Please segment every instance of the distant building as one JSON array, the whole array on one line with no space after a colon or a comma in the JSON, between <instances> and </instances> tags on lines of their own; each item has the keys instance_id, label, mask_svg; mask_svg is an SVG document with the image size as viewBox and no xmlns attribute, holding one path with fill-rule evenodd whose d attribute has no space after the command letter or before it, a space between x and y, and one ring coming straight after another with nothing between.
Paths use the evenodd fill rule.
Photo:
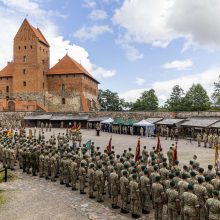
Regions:
<instances>
[{"instance_id":1,"label":"distant building","mask_svg":"<svg viewBox=\"0 0 220 220\"><path fill-rule=\"evenodd\" d=\"M12 62L8 62L7 66L0 71L0 111L26 111L75 112L80 111L85 112L98 110L98 86L99 82L91 76L85 68L66 54L54 67L50 68L50 46L49 44L39 29L32 27L26 18L22 24L14 39L14 57Z\"/></svg>"}]
</instances>

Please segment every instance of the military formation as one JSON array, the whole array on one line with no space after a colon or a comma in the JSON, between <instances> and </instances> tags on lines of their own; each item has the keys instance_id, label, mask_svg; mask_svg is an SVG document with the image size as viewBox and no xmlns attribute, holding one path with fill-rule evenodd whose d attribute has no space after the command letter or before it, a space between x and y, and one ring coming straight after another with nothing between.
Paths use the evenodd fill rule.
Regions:
<instances>
[{"instance_id":1,"label":"military formation","mask_svg":"<svg viewBox=\"0 0 220 220\"><path fill-rule=\"evenodd\" d=\"M147 219L150 212L154 209L154 220L162 220L164 217L164 209L170 220L196 220L205 219L216 220L220 219L220 203L219 199L220 183L220 172L215 170L211 164L205 171L200 165L195 154L189 164L180 167L178 160L174 160L174 155L175 145L170 146L169 151L164 154L163 150L157 151L154 146L148 153L147 147L144 146L139 159L135 160L135 155L131 148L127 149L121 154L116 154L113 145L110 152L105 149L103 153L93 142L90 148L76 146L74 142L71 145L69 133L63 134L53 135L47 141L43 132L37 137L26 135L25 131L19 135L16 133L12 136L0 135L0 160L3 164L11 169L20 168L25 173L44 178L53 182L57 181L61 184L72 189L86 195L90 199L95 199L99 204L110 198L112 209L119 209L122 214L130 213L133 218L138 218L145 215Z\"/></svg>"},{"instance_id":2,"label":"military formation","mask_svg":"<svg viewBox=\"0 0 220 220\"><path fill-rule=\"evenodd\" d=\"M203 142L203 147L207 148L205 147L214 148L217 144L217 147L220 143L220 136L216 133L218 132L205 132L201 133L203 132L198 132L197 135L197 139L198 147L201 147Z\"/></svg>"}]
</instances>

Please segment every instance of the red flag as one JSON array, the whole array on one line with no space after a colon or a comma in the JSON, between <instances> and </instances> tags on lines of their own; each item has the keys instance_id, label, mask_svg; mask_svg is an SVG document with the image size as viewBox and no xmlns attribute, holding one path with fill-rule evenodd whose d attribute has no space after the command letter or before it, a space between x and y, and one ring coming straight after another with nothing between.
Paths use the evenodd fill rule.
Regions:
<instances>
[{"instance_id":1,"label":"red flag","mask_svg":"<svg viewBox=\"0 0 220 220\"><path fill-rule=\"evenodd\" d=\"M162 150L161 146L159 132L158 134L157 145L157 149L156 149L158 153Z\"/></svg>"},{"instance_id":2,"label":"red flag","mask_svg":"<svg viewBox=\"0 0 220 220\"><path fill-rule=\"evenodd\" d=\"M176 143L176 147L174 148L173 155L173 166L176 160L177 162L178 157L177 159L177 141Z\"/></svg>"},{"instance_id":3,"label":"red flag","mask_svg":"<svg viewBox=\"0 0 220 220\"><path fill-rule=\"evenodd\" d=\"M111 148L112 136L111 137L108 144L107 148L107 152L110 153L111 153Z\"/></svg>"},{"instance_id":4,"label":"red flag","mask_svg":"<svg viewBox=\"0 0 220 220\"><path fill-rule=\"evenodd\" d=\"M138 140L136 150L135 161L138 161L140 158L140 138L138 138Z\"/></svg>"}]
</instances>

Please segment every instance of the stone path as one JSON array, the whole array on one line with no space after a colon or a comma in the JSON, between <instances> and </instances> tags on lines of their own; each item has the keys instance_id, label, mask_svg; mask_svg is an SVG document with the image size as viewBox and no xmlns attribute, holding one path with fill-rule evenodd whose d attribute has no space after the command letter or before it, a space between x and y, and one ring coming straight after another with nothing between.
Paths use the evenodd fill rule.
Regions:
<instances>
[{"instance_id":1,"label":"stone path","mask_svg":"<svg viewBox=\"0 0 220 220\"><path fill-rule=\"evenodd\" d=\"M15 172L18 177L15 181L0 184L0 189L6 191L10 197L9 202L0 207L0 219L3 220L84 220L88 219L95 220L105 220L112 219L123 220L130 219L130 215L121 215L119 210L112 210L110 207L110 202L108 198L105 203L101 204L88 198L88 195L80 195L78 191L72 191L71 188L67 188L57 182L54 183L43 178L35 177L25 174L19 171ZM140 219L154 219L151 212L151 217L144 216Z\"/></svg>"}]
</instances>

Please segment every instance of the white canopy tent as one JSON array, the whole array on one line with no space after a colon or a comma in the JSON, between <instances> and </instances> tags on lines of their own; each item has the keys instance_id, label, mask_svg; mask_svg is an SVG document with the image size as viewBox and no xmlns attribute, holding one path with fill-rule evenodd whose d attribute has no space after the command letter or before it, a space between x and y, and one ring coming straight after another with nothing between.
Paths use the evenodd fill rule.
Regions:
<instances>
[{"instance_id":1,"label":"white canopy tent","mask_svg":"<svg viewBox=\"0 0 220 220\"><path fill-rule=\"evenodd\" d=\"M100 122L102 124L111 124L114 120L111 118L109 118L105 120Z\"/></svg>"},{"instance_id":2,"label":"white canopy tent","mask_svg":"<svg viewBox=\"0 0 220 220\"><path fill-rule=\"evenodd\" d=\"M155 130L155 125L145 120L143 120L137 123L134 123L133 126L136 127L134 126L139 127L143 127L145 131L145 135L148 136L153 135Z\"/></svg>"},{"instance_id":3,"label":"white canopy tent","mask_svg":"<svg viewBox=\"0 0 220 220\"><path fill-rule=\"evenodd\" d=\"M111 118L109 118L100 122L102 126L102 131L105 131L110 132L111 130L111 124L114 120Z\"/></svg>"}]
</instances>

